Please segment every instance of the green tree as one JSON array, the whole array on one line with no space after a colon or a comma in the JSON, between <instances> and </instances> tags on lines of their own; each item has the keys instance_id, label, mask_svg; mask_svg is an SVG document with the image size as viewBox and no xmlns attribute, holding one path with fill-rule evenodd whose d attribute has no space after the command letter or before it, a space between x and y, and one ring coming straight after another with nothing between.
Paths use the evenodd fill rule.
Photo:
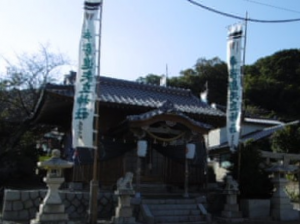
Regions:
<instances>
[{"instance_id":1,"label":"green tree","mask_svg":"<svg viewBox=\"0 0 300 224\"><path fill-rule=\"evenodd\" d=\"M299 118L300 102L300 50L296 49L289 50L285 50L277 52L270 56L260 59L252 65L245 68L245 93L246 105L249 105L269 111L269 116L277 116L286 119L295 119Z\"/></svg>"},{"instance_id":2,"label":"green tree","mask_svg":"<svg viewBox=\"0 0 300 224\"><path fill-rule=\"evenodd\" d=\"M260 151L261 147L260 142L255 142L251 140L247 142L240 148L241 152L240 161L238 161L239 157L238 152L234 153L231 160L233 165L230 169L232 175L234 179L239 180L239 184L240 194L241 198L253 199L257 199L270 198L272 194L273 185L266 170L267 166L264 158L261 157Z\"/></svg>"},{"instance_id":3,"label":"green tree","mask_svg":"<svg viewBox=\"0 0 300 224\"><path fill-rule=\"evenodd\" d=\"M180 76L176 77L168 77L167 82L167 86L177 87L181 88L190 89L194 95L199 96L199 94L205 90L207 84L209 93L208 96L208 103L215 103L223 105L227 104L226 103L227 91L228 78L227 67L226 63L215 57L216 58L208 59L202 58L198 59L194 67L186 69L180 72ZM162 75L149 74L145 77L138 77L137 82L159 85Z\"/></svg>"},{"instance_id":4,"label":"green tree","mask_svg":"<svg viewBox=\"0 0 300 224\"><path fill-rule=\"evenodd\" d=\"M299 119L300 103L300 50L296 49L278 51L272 55L260 59L253 64L245 66L244 73L244 106L247 115L252 116L258 116L268 118L275 118L283 120L290 120ZM178 77L169 77L167 83L170 86L191 89L192 93L197 96L203 91L207 82L208 90L208 102L226 106L227 102L228 71L226 63L217 58L210 59L200 58L193 67L182 70ZM146 78L140 77L138 81L159 85L160 75L149 74Z\"/></svg>"},{"instance_id":5,"label":"green tree","mask_svg":"<svg viewBox=\"0 0 300 224\"><path fill-rule=\"evenodd\" d=\"M298 125L289 125L282 129L275 132L272 137L271 140L271 145L272 149L274 152L287 153L292 153L299 154L300 152L300 126Z\"/></svg>"},{"instance_id":6,"label":"green tree","mask_svg":"<svg viewBox=\"0 0 300 224\"><path fill-rule=\"evenodd\" d=\"M137 82L151 84L156 85L160 85L160 82L162 75L149 74L145 77L140 77L136 80Z\"/></svg>"},{"instance_id":7,"label":"green tree","mask_svg":"<svg viewBox=\"0 0 300 224\"><path fill-rule=\"evenodd\" d=\"M223 105L226 105L228 77L227 67L226 63L220 60L219 58L215 57L216 58L208 59L202 58L198 59L194 67L195 68L189 68L185 70L181 71L180 77L173 77L168 80L169 85L178 87L191 89L193 94L199 96L200 93L204 91L207 83L208 91L208 103L215 103Z\"/></svg>"}]
</instances>

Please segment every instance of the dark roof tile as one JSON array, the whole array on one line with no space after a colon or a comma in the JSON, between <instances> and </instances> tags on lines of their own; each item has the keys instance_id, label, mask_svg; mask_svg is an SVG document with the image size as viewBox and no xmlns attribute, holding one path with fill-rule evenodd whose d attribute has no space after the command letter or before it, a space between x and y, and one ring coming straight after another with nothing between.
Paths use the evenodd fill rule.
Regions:
<instances>
[{"instance_id":1,"label":"dark roof tile","mask_svg":"<svg viewBox=\"0 0 300 224\"><path fill-rule=\"evenodd\" d=\"M146 107L156 109L163 105L167 100L172 102L175 108L181 112L195 114L200 114L212 116L225 117L225 113L217 109L213 108L209 105L203 102L192 94L190 90L186 89L170 87L165 87L146 84L130 81L106 77L100 76L100 86L98 89L98 96L101 102L111 103L123 105L128 105ZM48 85L46 90L67 96L73 97L74 91L73 86L68 86Z\"/></svg>"}]
</instances>

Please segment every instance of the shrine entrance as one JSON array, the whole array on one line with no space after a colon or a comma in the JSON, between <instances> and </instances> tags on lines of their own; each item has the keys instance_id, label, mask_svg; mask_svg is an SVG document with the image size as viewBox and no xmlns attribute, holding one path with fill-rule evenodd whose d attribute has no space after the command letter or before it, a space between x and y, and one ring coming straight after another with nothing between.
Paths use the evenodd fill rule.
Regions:
<instances>
[{"instance_id":1,"label":"shrine entrance","mask_svg":"<svg viewBox=\"0 0 300 224\"><path fill-rule=\"evenodd\" d=\"M205 182L205 177L206 161L207 155L203 135L206 134L211 127L209 125L198 122L177 111L172 104L168 103L157 110L151 111L144 114L127 116L127 125L137 141L137 149L128 153L124 161L126 171L135 172L137 188L142 184L152 183L158 183L187 190L188 185L204 186ZM141 147L139 143L144 143Z\"/></svg>"}]
</instances>

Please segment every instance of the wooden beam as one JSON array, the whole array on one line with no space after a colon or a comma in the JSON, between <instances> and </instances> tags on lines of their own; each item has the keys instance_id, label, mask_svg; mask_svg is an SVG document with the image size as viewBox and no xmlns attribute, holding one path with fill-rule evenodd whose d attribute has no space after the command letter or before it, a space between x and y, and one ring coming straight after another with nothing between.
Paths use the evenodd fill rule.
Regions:
<instances>
[{"instance_id":1,"label":"wooden beam","mask_svg":"<svg viewBox=\"0 0 300 224\"><path fill-rule=\"evenodd\" d=\"M290 160L300 160L300 155L298 154L281 153L276 153L272 152L264 151L261 150L261 153L262 157L267 158L275 159Z\"/></svg>"},{"instance_id":2,"label":"wooden beam","mask_svg":"<svg viewBox=\"0 0 300 224\"><path fill-rule=\"evenodd\" d=\"M180 130L171 129L171 128L164 126L162 126L157 128L153 127L149 127L147 130L153 133L166 134L172 134L177 135L182 133L182 131Z\"/></svg>"}]
</instances>

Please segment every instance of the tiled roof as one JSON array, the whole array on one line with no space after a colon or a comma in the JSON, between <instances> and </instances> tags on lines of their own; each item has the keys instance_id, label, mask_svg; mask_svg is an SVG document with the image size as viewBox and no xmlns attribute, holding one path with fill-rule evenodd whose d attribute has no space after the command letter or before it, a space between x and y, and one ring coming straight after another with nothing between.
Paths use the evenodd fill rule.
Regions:
<instances>
[{"instance_id":1,"label":"tiled roof","mask_svg":"<svg viewBox=\"0 0 300 224\"><path fill-rule=\"evenodd\" d=\"M245 118L244 121L250 123L264 124L269 125L278 125L282 124L281 125L285 123L277 120L263 119L247 118Z\"/></svg>"},{"instance_id":2,"label":"tiled roof","mask_svg":"<svg viewBox=\"0 0 300 224\"><path fill-rule=\"evenodd\" d=\"M286 127L286 126L295 125L299 123L299 121L294 121L285 124L281 124L271 127L265 128L261 131L256 132L242 137L242 142L245 142L251 139L255 141L271 135L275 132L282 129Z\"/></svg>"},{"instance_id":3,"label":"tiled roof","mask_svg":"<svg viewBox=\"0 0 300 224\"><path fill-rule=\"evenodd\" d=\"M162 105L163 106L159 108L139 115L133 115L127 116L127 119L130 121L138 121L150 119L156 116L168 113L171 114L175 114L187 120L194 125L206 129L212 129L213 127L214 126L201 122L197 121L189 117L175 109L173 104L169 101L166 102L166 103Z\"/></svg>"},{"instance_id":4,"label":"tiled roof","mask_svg":"<svg viewBox=\"0 0 300 224\"><path fill-rule=\"evenodd\" d=\"M100 102L107 103L117 104L125 106L127 105L145 107L152 109L160 108L167 100L172 102L178 111L186 113L207 115L212 116L225 117L225 113L217 109L213 108L209 105L203 102L192 94L190 90L186 89L170 87L165 87L153 85L118 79L100 76L100 88L98 88L98 95ZM46 90L67 96L73 97L74 91L72 86L68 86L48 85Z\"/></svg>"},{"instance_id":5,"label":"tiled roof","mask_svg":"<svg viewBox=\"0 0 300 224\"><path fill-rule=\"evenodd\" d=\"M277 131L282 129L286 127L287 126L300 124L298 120L295 121L270 127L262 129L262 130L242 136L241 140L239 140L243 143L248 142L246 141L251 140L256 141L266 137L270 136ZM225 142L221 144L220 145L211 147L210 150L213 150L221 148L229 147L228 144L228 142Z\"/></svg>"}]
</instances>

